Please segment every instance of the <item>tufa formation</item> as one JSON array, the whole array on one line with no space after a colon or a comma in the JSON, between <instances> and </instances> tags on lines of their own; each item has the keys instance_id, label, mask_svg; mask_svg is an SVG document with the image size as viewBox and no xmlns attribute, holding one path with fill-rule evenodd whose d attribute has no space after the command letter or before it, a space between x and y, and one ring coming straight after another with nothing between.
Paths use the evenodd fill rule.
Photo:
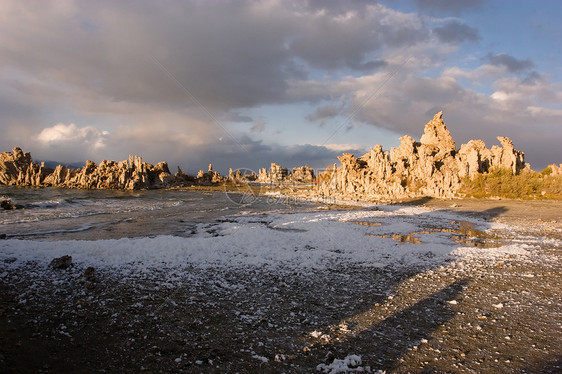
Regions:
<instances>
[{"instance_id":1,"label":"tufa formation","mask_svg":"<svg viewBox=\"0 0 562 374\"><path fill-rule=\"evenodd\" d=\"M88 160L82 169L72 169L60 164L54 169L46 168L43 163L39 164L33 162L30 153L24 153L18 146L11 152L0 153L0 184L31 186L47 186L92 189L124 189L129 190L147 188L156 188L166 186L173 178L170 174L167 163L161 162L154 166L150 164L143 162L141 157L129 156L129 160L119 162L103 160L99 165Z\"/></svg>"},{"instance_id":2,"label":"tufa formation","mask_svg":"<svg viewBox=\"0 0 562 374\"><path fill-rule=\"evenodd\" d=\"M43 164L33 163L30 153L24 153L20 148L15 147L12 152L0 153L0 184L41 187L63 187L89 189L114 189L131 190L166 187L188 183L195 184L196 180L185 175L179 170L174 177L170 174L167 163L163 162L153 165L143 162L141 157L131 155L128 160L119 162L103 160L99 165L91 161L87 161L85 166L80 169L73 169L59 164L55 169L47 168Z\"/></svg>"},{"instance_id":3,"label":"tufa formation","mask_svg":"<svg viewBox=\"0 0 562 374\"><path fill-rule=\"evenodd\" d=\"M371 148L370 152L358 158L346 152L338 158L341 163L340 168L335 164L316 177L312 168L305 166L293 168L292 172L275 163L271 163L270 169L260 169L258 174L246 169L230 170L229 175L222 177L210 164L206 173L201 169L196 177L187 175L178 167L177 174L171 175L166 161L153 165L143 162L141 157L133 156L121 162L103 160L99 165L89 160L82 169L72 169L62 165L52 169L33 162L29 153L24 153L18 146L11 152L0 153L0 184L43 187L47 186L92 189L123 189L130 190L201 185L214 185L221 182L238 183L256 182L277 185L299 184L316 185L309 193L320 197L360 200L381 200L411 198L425 196L450 199L458 194L463 178L472 179L477 175L505 168L515 175L530 167L524 163L524 153L513 148L512 140L498 136L501 146L494 145L489 150L482 140L472 140L458 149L443 120L443 112L438 112L426 126L419 142L407 135L400 138L400 146L384 152L381 145ZM562 165L549 165L549 173L555 176L562 175ZM11 209L10 201L3 201L2 208Z\"/></svg>"},{"instance_id":4,"label":"tufa formation","mask_svg":"<svg viewBox=\"0 0 562 374\"><path fill-rule=\"evenodd\" d=\"M259 170L259 174L257 178L258 182L278 185L285 184L310 184L314 183L314 170L308 166L294 167L290 174L287 169L275 163L271 163L269 173L266 168L264 168Z\"/></svg>"},{"instance_id":5,"label":"tufa formation","mask_svg":"<svg viewBox=\"0 0 562 374\"><path fill-rule=\"evenodd\" d=\"M458 150L442 118L444 112L439 112L425 125L424 132L419 142L407 135L401 138L401 145L385 153L380 145L371 148L370 152L358 158L351 154L346 153L339 157L341 167L334 166L318 176L316 193L321 196L347 199L370 200L393 198L406 198L426 196L442 198L453 198L461 186L461 179L466 177L471 178L480 173L486 173L497 168L506 168L517 174L526 167L523 152L514 149L512 142L508 138L498 137L502 147L494 146L488 150L482 140L473 140L461 146Z\"/></svg>"},{"instance_id":6,"label":"tufa formation","mask_svg":"<svg viewBox=\"0 0 562 374\"><path fill-rule=\"evenodd\" d=\"M200 170L196 177L189 176L178 167L176 174L171 175L167 163L163 162L153 165L142 161L141 157L129 155L129 159L120 162L104 160L98 165L94 162L88 160L82 169L72 169L60 164L54 169L45 167L44 163L33 162L30 153L24 153L20 148L16 147L10 152L0 153L0 185L11 185L41 187L62 187L88 189L107 189L130 190L193 186L194 185L211 186L221 182L244 183L253 181L276 184L301 183L314 183L314 172L310 167L306 166L294 168L292 173L287 173L287 169L273 163L270 173L260 171L260 179L255 173L243 174L240 169L234 173L231 169L228 177L222 177L210 163L207 172ZM3 202L2 208L9 203Z\"/></svg>"}]
</instances>

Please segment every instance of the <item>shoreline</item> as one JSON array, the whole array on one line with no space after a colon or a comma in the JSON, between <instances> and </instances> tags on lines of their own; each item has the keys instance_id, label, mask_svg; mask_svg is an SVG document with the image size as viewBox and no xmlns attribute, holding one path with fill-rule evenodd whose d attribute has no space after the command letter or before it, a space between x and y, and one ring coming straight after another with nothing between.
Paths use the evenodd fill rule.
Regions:
<instances>
[{"instance_id":1,"label":"shoreline","mask_svg":"<svg viewBox=\"0 0 562 374\"><path fill-rule=\"evenodd\" d=\"M327 210L360 209L381 205L422 206L433 209L444 209L456 212L463 212L471 214L480 214L485 217L493 213L497 220L512 224L523 223L532 225L541 223L550 224L554 227L562 228L562 200L545 198L524 199L460 197L450 198L443 198L425 197L398 199L387 199L375 201L352 200L332 198L326 198L314 194L312 186L294 185L279 185L246 183L232 184L228 183L209 186L202 186L176 187L140 190L80 189L62 187L4 186L9 188L24 189L41 189L96 191L115 191L137 193L144 191L192 191L222 193L265 197L273 202L290 204L296 202L317 204Z\"/></svg>"},{"instance_id":2,"label":"shoreline","mask_svg":"<svg viewBox=\"0 0 562 374\"><path fill-rule=\"evenodd\" d=\"M507 211L499 214L530 220L537 219L558 221L562 219L562 199L540 197L525 199L502 198L496 197L487 198L465 197L442 198L430 197L421 197L397 199L365 200L340 199L336 198L327 198L314 194L312 186L306 185L279 185L248 183L235 184L229 183L210 185L195 185L187 187L174 187L134 190L96 189L80 189L67 187L25 186L0 185L0 187L35 190L52 189L62 191L66 190L122 192L137 193L145 191L185 191L218 192L242 194L252 194L256 196L271 197L279 196L281 200L311 202L330 206L353 207L365 207L377 205L394 205L423 206L442 209L450 209L454 211L460 211L464 208L478 212L503 206L507 206ZM534 208L525 211L524 204Z\"/></svg>"},{"instance_id":3,"label":"shoreline","mask_svg":"<svg viewBox=\"0 0 562 374\"><path fill-rule=\"evenodd\" d=\"M163 236L84 241L0 240L0 371L8 373L31 372L166 372L239 373L327 372L344 364L351 371L399 373L418 372L553 372L562 368L558 353L562 349L558 330L561 314L552 307L562 303L558 287L561 281L562 232L559 205L546 202L465 199L445 200L424 198L400 203L356 206L327 204L325 209L257 213L221 216L195 226L193 237ZM69 268L56 268L50 261L68 254L74 258Z\"/></svg>"},{"instance_id":4,"label":"shoreline","mask_svg":"<svg viewBox=\"0 0 562 374\"><path fill-rule=\"evenodd\" d=\"M558 199L540 198L531 199L489 198L462 197L446 198L425 197L381 200L377 201L347 200L332 198L325 198L311 193L302 193L303 187L298 185L282 186L273 186L267 185L257 186L249 184L242 187L257 195L268 197L274 197L279 196L280 200L284 199L311 202L325 205L331 209L360 209L380 205L422 206L434 209L446 209L451 211L478 214L487 217L494 215L497 219L507 223L551 223L555 227L562 228L562 200ZM240 191L238 187L231 185L223 185L210 188L203 186L199 186L194 190L221 192L248 193L248 191ZM185 190L193 190L192 186ZM305 189L306 192L312 191L309 189Z\"/></svg>"}]
</instances>

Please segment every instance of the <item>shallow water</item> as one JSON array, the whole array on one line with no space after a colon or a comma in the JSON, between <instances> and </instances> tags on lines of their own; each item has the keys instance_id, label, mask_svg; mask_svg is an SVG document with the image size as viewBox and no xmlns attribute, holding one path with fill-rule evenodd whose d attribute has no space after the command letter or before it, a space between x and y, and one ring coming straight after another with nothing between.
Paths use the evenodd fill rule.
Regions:
<instances>
[{"instance_id":1,"label":"shallow water","mask_svg":"<svg viewBox=\"0 0 562 374\"><path fill-rule=\"evenodd\" d=\"M18 209L14 210L0 210L0 234L10 238L46 240L58 240L81 239L87 240L164 235L190 236L197 223L208 221L217 217L257 212L287 212L311 209L315 206L309 203L273 199L260 196L246 196L218 191L167 190L125 191L99 190L86 190L51 188L26 188L6 186L0 186L0 195L9 198Z\"/></svg>"}]
</instances>

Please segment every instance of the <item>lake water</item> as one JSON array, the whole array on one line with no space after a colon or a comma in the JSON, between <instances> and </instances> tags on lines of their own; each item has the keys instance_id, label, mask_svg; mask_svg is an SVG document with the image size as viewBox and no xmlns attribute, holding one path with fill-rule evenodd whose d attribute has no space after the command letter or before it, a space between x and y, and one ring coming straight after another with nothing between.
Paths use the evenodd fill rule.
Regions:
<instances>
[{"instance_id":1,"label":"lake water","mask_svg":"<svg viewBox=\"0 0 562 374\"><path fill-rule=\"evenodd\" d=\"M312 209L314 205L309 203L290 201L268 197L219 191L179 190L115 191L109 190L88 190L49 188L26 188L7 186L0 186L0 195L9 198L19 209L10 211L0 210L0 233L11 239L64 240L77 239L92 240L165 235L190 236L194 227L199 223L210 221L222 216L241 215L258 212L288 212Z\"/></svg>"}]
</instances>

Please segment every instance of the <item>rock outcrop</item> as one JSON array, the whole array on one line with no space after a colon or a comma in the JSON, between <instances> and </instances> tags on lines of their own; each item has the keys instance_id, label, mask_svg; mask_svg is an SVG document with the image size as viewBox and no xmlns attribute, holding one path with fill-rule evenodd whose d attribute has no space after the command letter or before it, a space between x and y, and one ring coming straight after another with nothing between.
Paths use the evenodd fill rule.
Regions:
<instances>
[{"instance_id":1,"label":"rock outcrop","mask_svg":"<svg viewBox=\"0 0 562 374\"><path fill-rule=\"evenodd\" d=\"M32 161L31 155L16 147L12 152L0 153L0 184L11 185L68 187L90 189L125 189L129 190L198 185L210 185L227 181L238 183L258 182L278 185L297 184L316 184L314 193L319 196L350 199L373 200L427 196L443 198L455 197L461 185L461 180L497 169L506 169L515 174L528 167L524 162L524 154L514 148L511 139L498 137L501 145L488 149L482 140L472 140L458 149L443 120L443 112L438 112L426 126L419 142L407 135L400 138L400 146L385 152L381 145L376 145L366 154L358 158L346 152L338 158L341 163L340 168L335 164L316 178L313 169L307 166L293 168L291 172L276 163L271 163L270 170L260 169L258 175L247 169L232 171L224 179L210 164L207 172L200 170L197 177L188 176L179 167L176 175L171 175L166 161L152 166L136 156L120 162L103 160L99 165L89 160L82 169L73 169L59 164L54 170ZM552 173L556 175L562 174L562 166L551 165Z\"/></svg>"},{"instance_id":2,"label":"rock outcrop","mask_svg":"<svg viewBox=\"0 0 562 374\"><path fill-rule=\"evenodd\" d=\"M0 209L7 210L13 210L17 208L12 204L11 199L1 196L0 197Z\"/></svg>"},{"instance_id":3,"label":"rock outcrop","mask_svg":"<svg viewBox=\"0 0 562 374\"><path fill-rule=\"evenodd\" d=\"M291 173L288 172L288 169L274 163L271 163L269 173L266 168L264 168L259 170L257 181L261 183L278 184L310 184L314 182L314 170L308 166L294 167Z\"/></svg>"},{"instance_id":4,"label":"rock outcrop","mask_svg":"<svg viewBox=\"0 0 562 374\"><path fill-rule=\"evenodd\" d=\"M196 184L205 186L209 186L222 181L223 179L217 171L213 171L213 167L210 163L207 172L203 172L203 170L199 170L199 171L196 178L195 179Z\"/></svg>"},{"instance_id":5,"label":"rock outcrop","mask_svg":"<svg viewBox=\"0 0 562 374\"><path fill-rule=\"evenodd\" d=\"M283 182L288 175L288 169L281 166L275 163L271 163L269 173L266 168L264 168L259 170L258 177L257 181L261 183L279 184L283 183Z\"/></svg>"},{"instance_id":6,"label":"rock outcrop","mask_svg":"<svg viewBox=\"0 0 562 374\"><path fill-rule=\"evenodd\" d=\"M442 118L443 113L439 112L425 125L424 132L419 143L407 135L401 138L399 147L393 148L388 152L384 151L380 145L371 148L370 152L358 158L351 154L346 153L339 157L341 168L334 165L318 176L316 191L320 196L356 199L382 199L427 196L443 198L451 198L458 192L463 177L471 178L480 173L485 173L496 168L509 169L515 174L526 167L523 153L515 149L508 138L498 137L502 147L494 146L488 150L482 140L474 140L462 145L457 152L455 143Z\"/></svg>"},{"instance_id":7,"label":"rock outcrop","mask_svg":"<svg viewBox=\"0 0 562 374\"><path fill-rule=\"evenodd\" d=\"M230 167L228 177L223 178L222 180L228 182L236 184L245 184L257 181L258 177L255 172L249 169L244 168L234 171Z\"/></svg>"},{"instance_id":8,"label":"rock outcrop","mask_svg":"<svg viewBox=\"0 0 562 374\"><path fill-rule=\"evenodd\" d=\"M315 177L314 171L310 166L304 165L306 166L297 167L293 168L289 176L289 180L294 183L299 183L310 184L314 183Z\"/></svg>"},{"instance_id":9,"label":"rock outcrop","mask_svg":"<svg viewBox=\"0 0 562 374\"><path fill-rule=\"evenodd\" d=\"M131 190L166 187L178 184L178 178L171 176L167 163L163 162L153 165L143 162L141 157L131 156L126 160L119 162L103 160L98 166L92 161L87 161L85 166L81 169L72 169L60 164L54 169L45 168L43 163L34 163L29 153L25 153L17 147L11 152L0 153L0 184L28 186L46 186L91 189L122 189Z\"/></svg>"},{"instance_id":10,"label":"rock outcrop","mask_svg":"<svg viewBox=\"0 0 562 374\"><path fill-rule=\"evenodd\" d=\"M38 164L33 162L30 153L25 153L18 147L14 147L11 154L10 152L0 153L0 184L11 185L18 185L41 186L45 177L53 170L44 167L44 163Z\"/></svg>"},{"instance_id":11,"label":"rock outcrop","mask_svg":"<svg viewBox=\"0 0 562 374\"><path fill-rule=\"evenodd\" d=\"M556 165L556 164L547 165L549 166L547 167L550 168L550 175L555 176L562 176L562 164Z\"/></svg>"}]
</instances>

